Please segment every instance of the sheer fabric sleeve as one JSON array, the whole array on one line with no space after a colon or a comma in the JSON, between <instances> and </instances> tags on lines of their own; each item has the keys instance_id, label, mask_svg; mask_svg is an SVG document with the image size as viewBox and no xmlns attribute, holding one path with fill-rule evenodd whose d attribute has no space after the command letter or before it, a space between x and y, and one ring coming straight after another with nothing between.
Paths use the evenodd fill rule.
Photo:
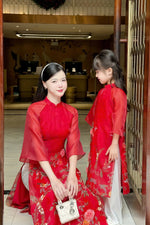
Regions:
<instances>
[{"instance_id":1,"label":"sheer fabric sleeve","mask_svg":"<svg viewBox=\"0 0 150 225\"><path fill-rule=\"evenodd\" d=\"M78 125L78 113L76 109L75 112L74 111L73 116L70 130L69 135L67 139L66 152L68 158L69 158L73 155L77 155L79 160L83 155L84 157L85 152L83 150L82 143L81 145L80 138L80 133Z\"/></svg>"},{"instance_id":2,"label":"sheer fabric sleeve","mask_svg":"<svg viewBox=\"0 0 150 225\"><path fill-rule=\"evenodd\" d=\"M118 134L121 136L125 135L124 134L124 128L126 119L127 107L127 99L126 95L121 89L117 88L113 88L112 90L113 104L113 113L112 117L113 127L113 133Z\"/></svg>"},{"instance_id":3,"label":"sheer fabric sleeve","mask_svg":"<svg viewBox=\"0 0 150 225\"><path fill-rule=\"evenodd\" d=\"M97 96L88 114L85 119L88 124L92 127L93 127L93 125L95 114L95 110L97 103L98 96Z\"/></svg>"},{"instance_id":4,"label":"sheer fabric sleeve","mask_svg":"<svg viewBox=\"0 0 150 225\"><path fill-rule=\"evenodd\" d=\"M27 113L25 125L24 138L21 156L20 157L20 161L25 162L27 162L31 160L36 161L48 161L48 156L46 147L42 138L42 136L40 128L39 116L36 110L31 109L30 106L27 112Z\"/></svg>"}]
</instances>

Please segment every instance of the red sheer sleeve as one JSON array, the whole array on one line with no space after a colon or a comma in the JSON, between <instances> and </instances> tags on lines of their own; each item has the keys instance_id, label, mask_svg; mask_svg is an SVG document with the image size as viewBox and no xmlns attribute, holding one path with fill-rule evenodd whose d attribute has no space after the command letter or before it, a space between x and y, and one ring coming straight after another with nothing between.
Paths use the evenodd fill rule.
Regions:
<instances>
[{"instance_id":1,"label":"red sheer sleeve","mask_svg":"<svg viewBox=\"0 0 150 225\"><path fill-rule=\"evenodd\" d=\"M39 116L40 112L39 111L39 107L36 106L36 108L31 106L29 108L27 112L26 121L25 125L24 138L21 156L20 157L20 161L25 162L30 161L28 160L41 161L48 161L48 156L47 152L42 136L40 128Z\"/></svg>"},{"instance_id":2,"label":"red sheer sleeve","mask_svg":"<svg viewBox=\"0 0 150 225\"><path fill-rule=\"evenodd\" d=\"M95 110L97 103L98 96L97 96L88 114L85 119L88 124L92 127L93 127L93 123L95 115Z\"/></svg>"},{"instance_id":3,"label":"red sheer sleeve","mask_svg":"<svg viewBox=\"0 0 150 225\"><path fill-rule=\"evenodd\" d=\"M85 154L83 150L82 145L80 141L80 133L78 125L78 113L76 109L73 113L72 123L71 126L69 135L67 139L66 152L68 158L72 156L73 155L78 155L78 159L79 159Z\"/></svg>"},{"instance_id":4,"label":"red sheer sleeve","mask_svg":"<svg viewBox=\"0 0 150 225\"><path fill-rule=\"evenodd\" d=\"M112 118L113 124L113 133L120 134L118 135L123 136L125 123L126 119L127 107L127 99L126 95L121 89L117 88L112 88L113 106L114 104L113 110L113 114Z\"/></svg>"}]
</instances>

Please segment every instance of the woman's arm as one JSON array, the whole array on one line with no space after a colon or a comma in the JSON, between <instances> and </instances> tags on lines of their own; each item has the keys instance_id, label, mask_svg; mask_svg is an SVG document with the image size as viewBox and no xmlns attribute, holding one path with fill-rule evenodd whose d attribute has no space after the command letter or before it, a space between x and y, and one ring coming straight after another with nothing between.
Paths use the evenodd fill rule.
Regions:
<instances>
[{"instance_id":1,"label":"woman's arm","mask_svg":"<svg viewBox=\"0 0 150 225\"><path fill-rule=\"evenodd\" d=\"M125 93L121 89L117 88L112 88L113 109L112 118L112 122L113 126L112 130L113 134L112 142L106 153L107 156L109 153L109 162L110 162L117 159L118 157L119 141L119 137L124 135L124 129L126 117L127 107L127 97Z\"/></svg>"},{"instance_id":2,"label":"woman's arm","mask_svg":"<svg viewBox=\"0 0 150 225\"><path fill-rule=\"evenodd\" d=\"M77 160L82 157L85 153L83 151L82 145L80 141L80 133L78 123L78 111L74 108L69 109L73 115L72 121L69 134L67 138L66 153L67 157L69 161L69 172L67 177L66 186L69 192L69 197L72 198L78 193L78 180L76 176L76 172Z\"/></svg>"},{"instance_id":3,"label":"woman's arm","mask_svg":"<svg viewBox=\"0 0 150 225\"><path fill-rule=\"evenodd\" d=\"M62 200L69 195L69 194L66 188L65 187L65 186L55 175L48 161L40 161L39 163L42 168L48 177L50 181L52 188L56 197L58 201L61 200Z\"/></svg>"},{"instance_id":4,"label":"woman's arm","mask_svg":"<svg viewBox=\"0 0 150 225\"><path fill-rule=\"evenodd\" d=\"M76 195L77 195L78 191L78 181L76 175L76 171L77 159L77 155L72 155L69 159L69 171L66 183L67 188L69 192L69 197L72 198Z\"/></svg>"},{"instance_id":5,"label":"woman's arm","mask_svg":"<svg viewBox=\"0 0 150 225\"><path fill-rule=\"evenodd\" d=\"M67 138L66 153L66 155L68 159L72 156L76 155L78 156L77 158L79 159L85 154L83 150L82 145L80 141L80 132L78 124L78 112L77 110L72 108L72 112L73 116L71 125L69 134Z\"/></svg>"}]
</instances>

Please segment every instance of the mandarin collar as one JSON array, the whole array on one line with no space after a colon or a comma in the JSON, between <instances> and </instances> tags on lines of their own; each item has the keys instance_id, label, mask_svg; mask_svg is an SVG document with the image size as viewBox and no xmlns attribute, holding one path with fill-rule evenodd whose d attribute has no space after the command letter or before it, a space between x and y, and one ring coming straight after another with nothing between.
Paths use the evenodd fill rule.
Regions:
<instances>
[{"instance_id":1,"label":"mandarin collar","mask_svg":"<svg viewBox=\"0 0 150 225\"><path fill-rule=\"evenodd\" d=\"M109 84L105 85L105 88L111 88L116 87L115 83L111 83L113 84Z\"/></svg>"},{"instance_id":2,"label":"mandarin collar","mask_svg":"<svg viewBox=\"0 0 150 225\"><path fill-rule=\"evenodd\" d=\"M57 104L56 104L52 102L46 97L45 100L46 103L55 107L57 107L63 104L61 103L63 102L61 102Z\"/></svg>"}]
</instances>

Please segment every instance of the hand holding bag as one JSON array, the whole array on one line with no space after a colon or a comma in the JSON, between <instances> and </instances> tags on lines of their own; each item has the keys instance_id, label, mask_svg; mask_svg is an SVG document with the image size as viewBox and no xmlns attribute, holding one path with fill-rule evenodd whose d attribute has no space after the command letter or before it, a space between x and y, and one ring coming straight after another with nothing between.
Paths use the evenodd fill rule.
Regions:
<instances>
[{"instance_id":1,"label":"hand holding bag","mask_svg":"<svg viewBox=\"0 0 150 225\"><path fill-rule=\"evenodd\" d=\"M59 217L61 224L63 224L73 220L79 218L79 214L77 206L77 203L75 199L71 199L67 201L62 203L62 201L59 201L57 206L56 204L56 207Z\"/></svg>"}]
</instances>

